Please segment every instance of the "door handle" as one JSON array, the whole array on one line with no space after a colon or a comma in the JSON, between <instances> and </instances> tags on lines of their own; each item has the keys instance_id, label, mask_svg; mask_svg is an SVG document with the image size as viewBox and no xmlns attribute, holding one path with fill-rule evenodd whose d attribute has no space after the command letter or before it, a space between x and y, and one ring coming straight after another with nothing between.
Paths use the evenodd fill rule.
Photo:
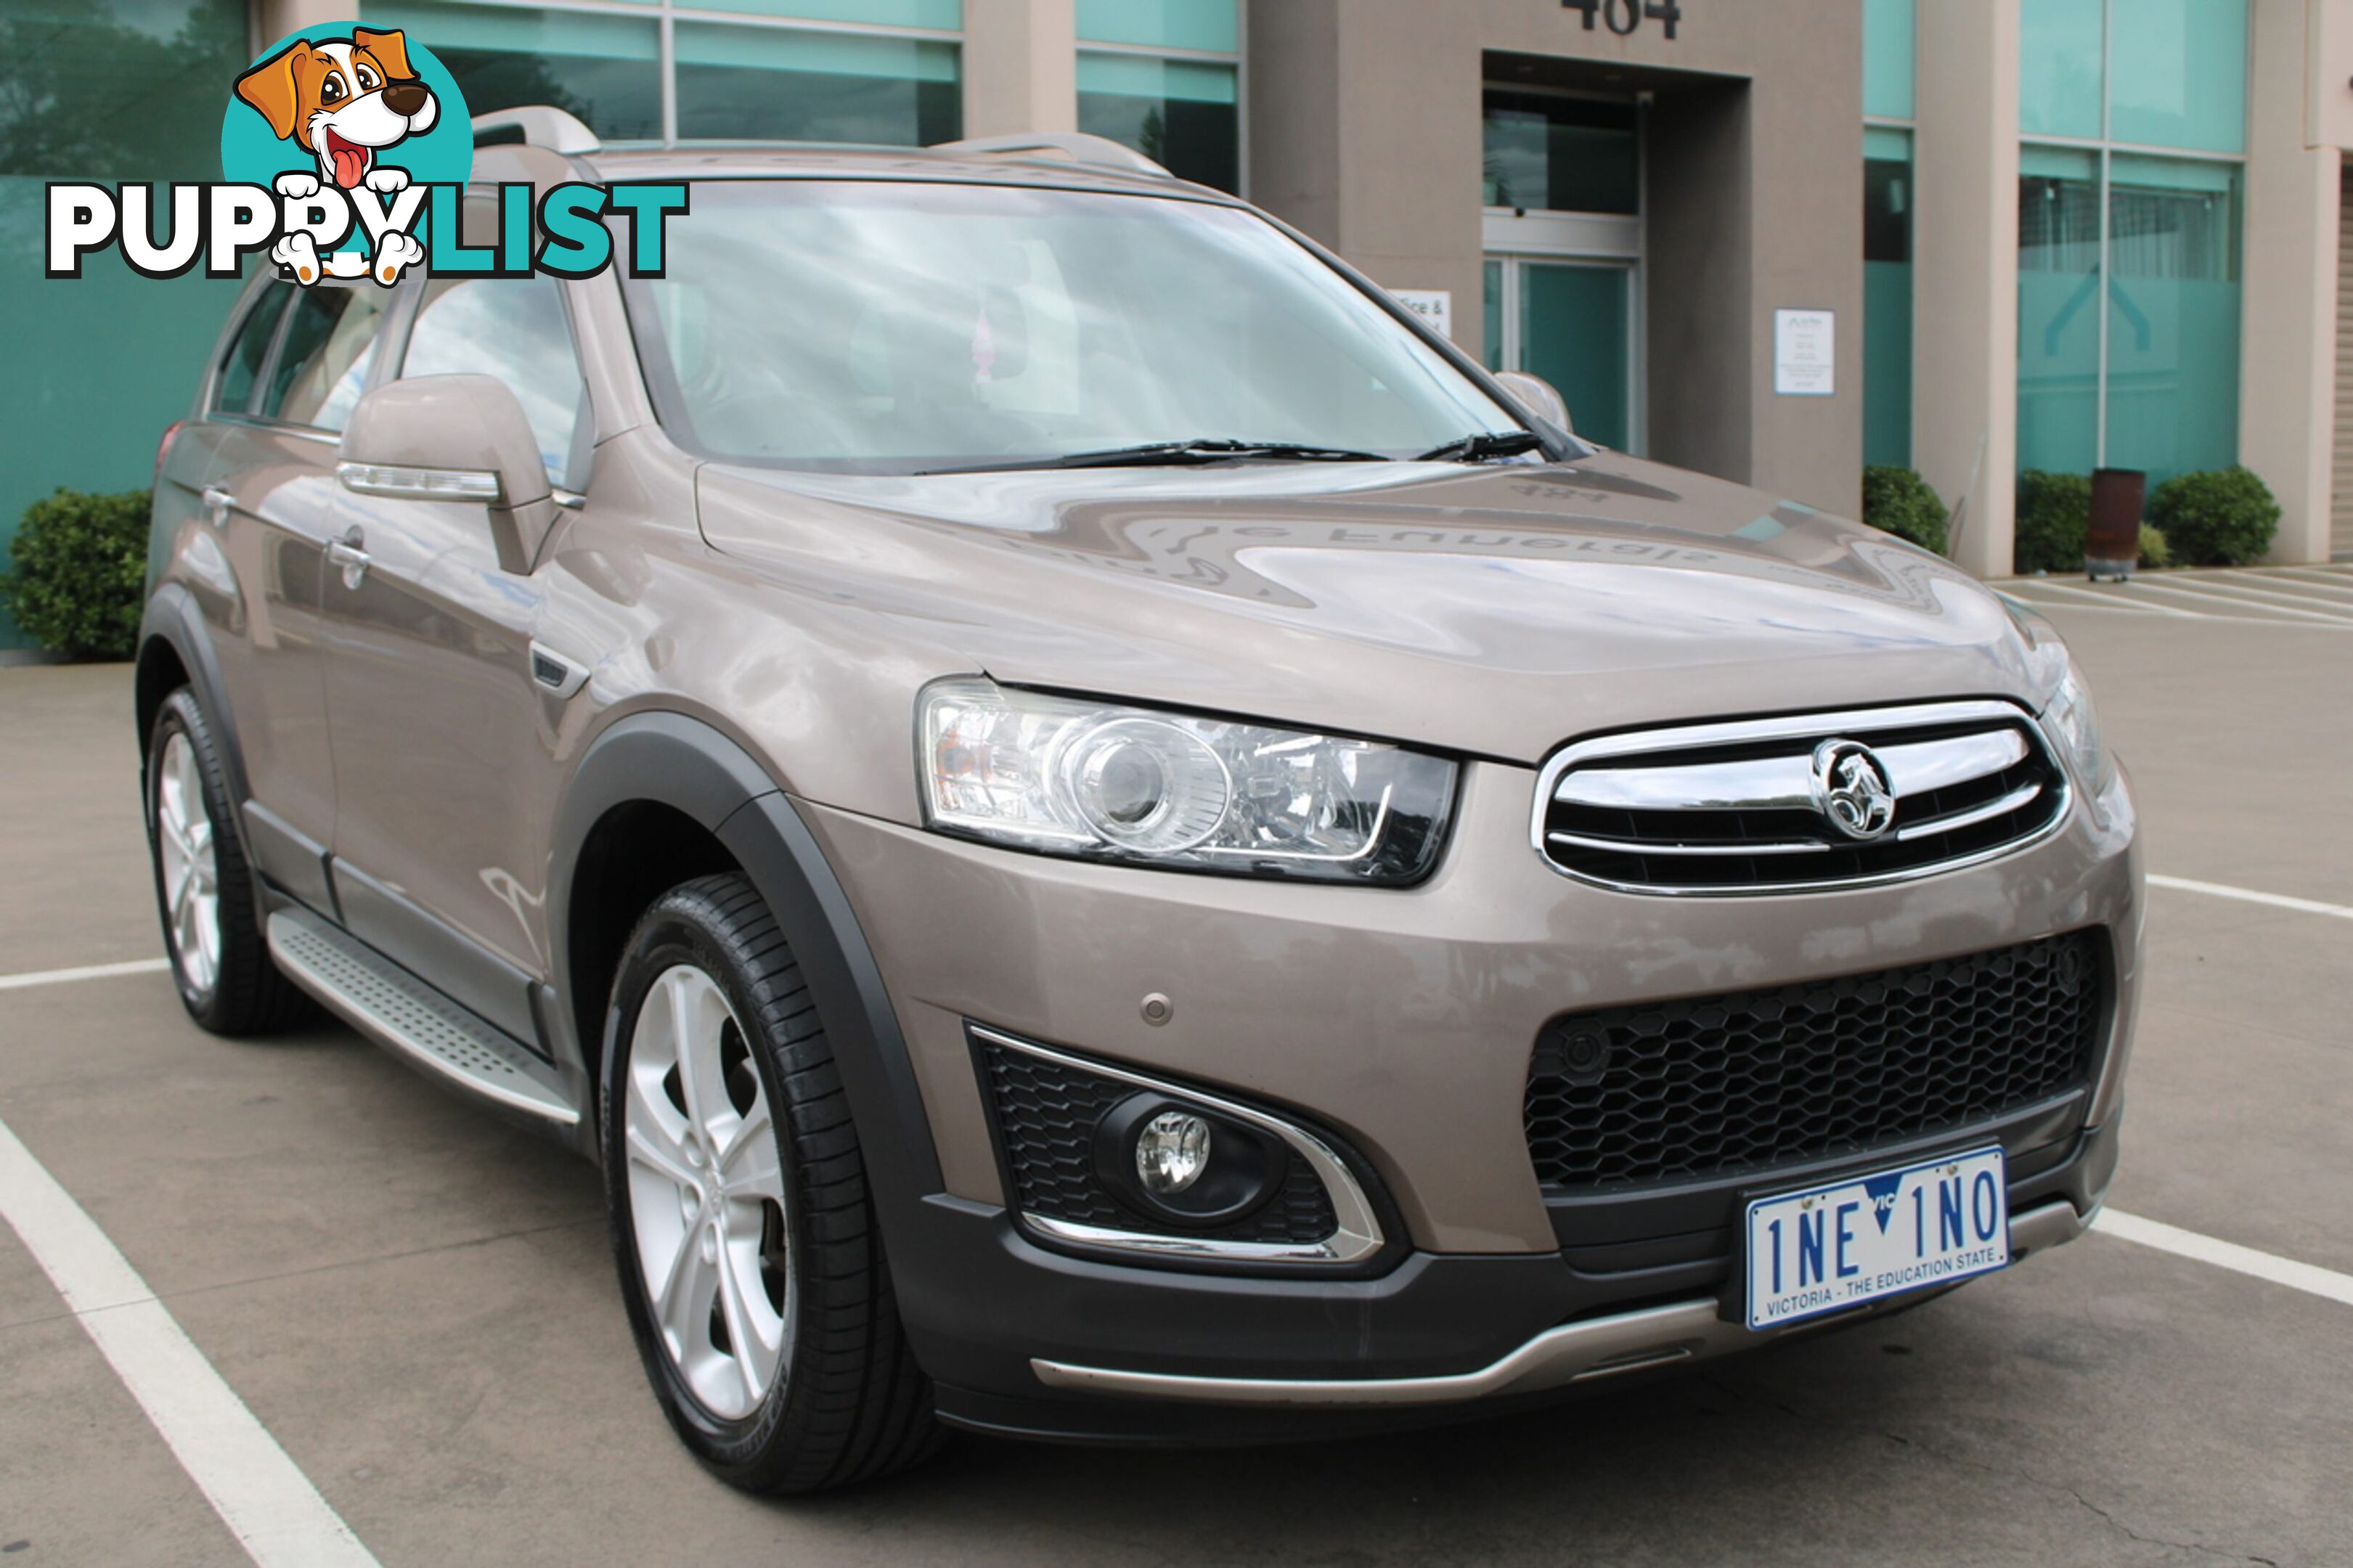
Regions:
<instances>
[{"instance_id":1,"label":"door handle","mask_svg":"<svg viewBox=\"0 0 2353 1568\"><path fill-rule=\"evenodd\" d=\"M348 590L357 590L361 585L372 561L371 556L358 547L360 537L358 530L354 529L345 539L330 542L326 548L327 559L341 569L343 585Z\"/></svg>"},{"instance_id":2,"label":"door handle","mask_svg":"<svg viewBox=\"0 0 2353 1568\"><path fill-rule=\"evenodd\" d=\"M227 512L233 501L230 492L217 486L206 486L201 492L201 499L206 510L206 520L216 530L225 528Z\"/></svg>"}]
</instances>

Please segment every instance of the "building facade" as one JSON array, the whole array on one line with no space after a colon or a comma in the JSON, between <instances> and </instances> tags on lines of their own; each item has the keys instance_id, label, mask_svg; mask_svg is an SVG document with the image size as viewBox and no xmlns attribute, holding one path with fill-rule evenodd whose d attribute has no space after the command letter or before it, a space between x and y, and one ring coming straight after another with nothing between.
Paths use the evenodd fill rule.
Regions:
<instances>
[{"instance_id":1,"label":"building facade","mask_svg":"<svg viewBox=\"0 0 2353 1568\"><path fill-rule=\"evenodd\" d=\"M37 270L44 180L212 179L227 84L258 48L301 26L347 19L408 28L452 68L476 111L531 101L566 107L607 139L776 138L917 144L1002 132L1086 130L1134 144L1187 177L1246 194L1443 318L1456 340L1496 367L1533 370L1561 386L1580 431L1612 445L1851 513L1866 462L1916 466L1957 512L1957 559L1989 577L2010 570L2015 474L2023 469L2253 468L2284 504L2277 558L2310 562L2353 552L2353 395L2338 414L2339 337L2343 156L2353 141L2353 0L14 0L0 30L9 63L0 82L0 325L17 363L0 421L0 542L27 501L54 489L141 486L161 427L179 413L235 282L105 275L52 283ZM124 73L144 84L140 115L119 112Z\"/></svg>"}]
</instances>

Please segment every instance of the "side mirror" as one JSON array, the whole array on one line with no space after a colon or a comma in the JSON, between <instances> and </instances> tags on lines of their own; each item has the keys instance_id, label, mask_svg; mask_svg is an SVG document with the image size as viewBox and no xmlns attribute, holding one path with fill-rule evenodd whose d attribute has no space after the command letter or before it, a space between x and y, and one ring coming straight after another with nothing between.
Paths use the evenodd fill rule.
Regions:
<instances>
[{"instance_id":1,"label":"side mirror","mask_svg":"<svg viewBox=\"0 0 2353 1568\"><path fill-rule=\"evenodd\" d=\"M340 442L337 472L342 487L356 494L391 500L480 503L486 506L500 568L513 574L528 574L557 512L550 481L533 433L512 390L494 377L470 374L396 379L364 395L354 406Z\"/></svg>"},{"instance_id":2,"label":"side mirror","mask_svg":"<svg viewBox=\"0 0 2353 1568\"><path fill-rule=\"evenodd\" d=\"M1508 371L1496 374L1495 379L1521 405L1525 411L1555 426L1564 433L1574 434L1571 419L1564 399L1556 389L1542 378L1527 373Z\"/></svg>"}]
</instances>

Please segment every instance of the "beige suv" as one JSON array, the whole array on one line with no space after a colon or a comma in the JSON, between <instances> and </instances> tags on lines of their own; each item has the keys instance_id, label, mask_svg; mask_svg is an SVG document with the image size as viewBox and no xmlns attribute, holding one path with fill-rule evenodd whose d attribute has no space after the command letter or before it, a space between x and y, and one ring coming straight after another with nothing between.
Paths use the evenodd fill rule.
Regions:
<instances>
[{"instance_id":1,"label":"beige suv","mask_svg":"<svg viewBox=\"0 0 2353 1568\"><path fill-rule=\"evenodd\" d=\"M1807 507L1580 444L1540 384L1489 375L1335 258L1259 211L1085 137L865 149L607 149L548 110L523 144L483 148L481 182L689 181L663 277L409 279L394 290L255 279L161 461L137 700L164 928L190 1014L223 1034L287 1024L318 1003L440 1082L601 1163L625 1303L661 1407L696 1456L738 1486L794 1491L868 1479L925 1455L944 1428L1120 1442L1295 1436L1515 1404L1898 1309L2082 1232L2114 1170L2141 920L2134 806L2056 637L1934 555Z\"/></svg>"}]
</instances>

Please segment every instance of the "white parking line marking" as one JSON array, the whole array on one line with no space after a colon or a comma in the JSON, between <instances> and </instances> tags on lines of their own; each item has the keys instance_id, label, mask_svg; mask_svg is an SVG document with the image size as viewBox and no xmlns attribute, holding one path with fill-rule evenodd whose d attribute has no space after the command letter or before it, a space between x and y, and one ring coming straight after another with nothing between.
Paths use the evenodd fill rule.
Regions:
<instances>
[{"instance_id":1,"label":"white parking line marking","mask_svg":"<svg viewBox=\"0 0 2353 1568\"><path fill-rule=\"evenodd\" d=\"M2102 1211L2094 1224L2096 1230L2126 1240L2353 1306L2353 1276L2231 1243L2110 1208Z\"/></svg>"},{"instance_id":2,"label":"white parking line marking","mask_svg":"<svg viewBox=\"0 0 2353 1568\"><path fill-rule=\"evenodd\" d=\"M2268 893L2204 881L2150 874L2145 879L2152 886L2198 893L2335 918L2353 920L2353 908L2284 895Z\"/></svg>"},{"instance_id":3,"label":"white parking line marking","mask_svg":"<svg viewBox=\"0 0 2353 1568\"><path fill-rule=\"evenodd\" d=\"M2111 608L2130 608L2139 613L2195 619L2221 618L2203 613L2164 605L2127 605L2119 603L2117 595L2062 583L2035 579L2003 584L2000 591L2023 602L2033 603L2024 596L2031 592L2065 595L2073 599L2086 600ZM2055 607L2073 607L2071 604Z\"/></svg>"},{"instance_id":4,"label":"white parking line marking","mask_svg":"<svg viewBox=\"0 0 2353 1568\"><path fill-rule=\"evenodd\" d=\"M155 958L0 976L0 991L166 971L171 967L169 959Z\"/></svg>"},{"instance_id":5,"label":"white parking line marking","mask_svg":"<svg viewBox=\"0 0 2353 1568\"><path fill-rule=\"evenodd\" d=\"M204 1356L109 1238L5 1124L0 1121L0 1209L248 1556L263 1568L375 1568L378 1563Z\"/></svg>"},{"instance_id":6,"label":"white parking line marking","mask_svg":"<svg viewBox=\"0 0 2353 1568\"><path fill-rule=\"evenodd\" d=\"M2293 617L2299 623L2306 622L2339 626L2350 624L2343 615L2319 610L2311 610L2268 605L2258 605L2249 599L2207 588L2188 588L2178 584L2159 583L2143 577L2137 580L2132 591L2135 595L2168 594L2203 603L2226 605L2240 609L2262 608L2266 616L2274 616Z\"/></svg>"},{"instance_id":7,"label":"white parking line marking","mask_svg":"<svg viewBox=\"0 0 2353 1568\"><path fill-rule=\"evenodd\" d=\"M2353 604L2339 604L2333 600L2278 589L2254 586L2242 579L2218 577L2195 579L2196 590L2208 598L2236 600L2259 608L2278 605L2296 606L2298 613L2326 615L2340 620L2353 615ZM2180 589L2184 584L2154 584L2145 578L2138 580L2140 585Z\"/></svg>"}]
</instances>

